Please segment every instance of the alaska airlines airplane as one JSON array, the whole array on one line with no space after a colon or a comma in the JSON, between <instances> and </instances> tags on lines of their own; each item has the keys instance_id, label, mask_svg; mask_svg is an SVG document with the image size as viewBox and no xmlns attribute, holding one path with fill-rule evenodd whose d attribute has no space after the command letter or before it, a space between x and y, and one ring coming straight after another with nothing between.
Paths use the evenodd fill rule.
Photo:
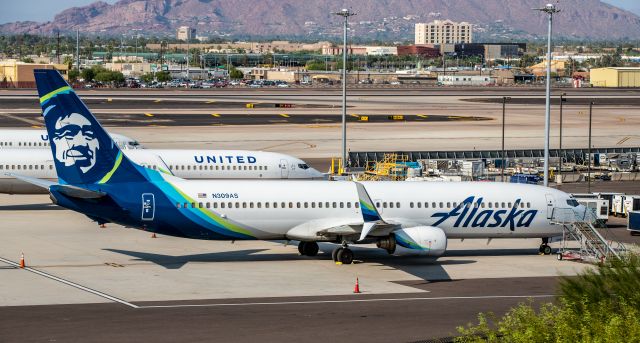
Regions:
<instances>
[{"instance_id":1,"label":"alaska airlines airplane","mask_svg":"<svg viewBox=\"0 0 640 343\"><path fill-rule=\"evenodd\" d=\"M34 70L35 77L59 183L12 174L17 177L49 190L53 203L84 214L98 223L113 223L161 234L196 239L223 240L299 240L298 249L302 255L313 256L318 254L318 241L334 242L339 244L332 254L334 260L346 264L353 262L354 256L347 244L373 242L393 255L440 256L445 252L448 238L510 238L517 237L542 238L541 252L552 252L545 239L562 234L562 228L552 222L558 210L584 216L585 208L569 195L558 190L534 185L498 183L365 182L339 181L213 181L187 180L133 163L117 146L56 70Z\"/></svg>"},{"instance_id":2,"label":"alaska airlines airplane","mask_svg":"<svg viewBox=\"0 0 640 343\"><path fill-rule=\"evenodd\" d=\"M153 149L122 149L123 153L134 162L142 166L186 179L323 179L324 175L301 160L292 156L270 152L231 150L175 150ZM31 177L53 181L57 181L57 177L54 167L53 157L49 149L35 149L0 149L0 172L5 171ZM0 193L15 194L48 194L47 190L0 173Z\"/></svg>"},{"instance_id":3,"label":"alaska airlines airplane","mask_svg":"<svg viewBox=\"0 0 640 343\"><path fill-rule=\"evenodd\" d=\"M0 149L23 149L46 148L48 151L49 139L46 130L34 130L12 129L2 129L0 132ZM129 149L141 148L139 142L126 136L114 133L108 133L117 145L118 144L120 148Z\"/></svg>"}]
</instances>

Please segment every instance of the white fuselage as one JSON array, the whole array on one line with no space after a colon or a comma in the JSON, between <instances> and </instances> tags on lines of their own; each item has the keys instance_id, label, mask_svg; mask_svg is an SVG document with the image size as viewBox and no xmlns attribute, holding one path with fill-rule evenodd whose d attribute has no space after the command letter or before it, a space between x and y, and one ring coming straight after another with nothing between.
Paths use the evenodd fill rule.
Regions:
<instances>
[{"instance_id":1,"label":"white fuselage","mask_svg":"<svg viewBox=\"0 0 640 343\"><path fill-rule=\"evenodd\" d=\"M180 150L158 149L124 149L123 151L132 161L149 168L169 173L184 179L322 179L323 174L307 165L304 161L288 155L269 152L233 150ZM8 172L41 179L56 181L57 177L50 149L35 149L0 149L0 193L19 194L37 194L46 193L46 190L5 175Z\"/></svg>"},{"instance_id":2,"label":"white fuselage","mask_svg":"<svg viewBox=\"0 0 640 343\"><path fill-rule=\"evenodd\" d=\"M558 190L539 186L519 184L474 182L362 182L384 221L405 228L420 226L433 226L441 228L449 238L471 238L550 237L562 234L561 226L551 224L549 218L554 207L568 208L567 200L571 196ZM363 218L358 202L358 196L355 183L346 181L328 181L291 183L284 181L271 182L247 181L228 182L220 181L188 181L175 179L172 183L198 202L175 205L185 211L195 207L205 208L228 220L250 228L257 239L283 239L318 240L317 232L327 228L363 224ZM461 205L467 199L471 204Z\"/></svg>"},{"instance_id":3,"label":"white fuselage","mask_svg":"<svg viewBox=\"0 0 640 343\"><path fill-rule=\"evenodd\" d=\"M49 150L49 140L47 130L8 129L0 129L0 150L5 149L44 149ZM122 149L132 149L139 148L140 144L135 140L120 134L113 133L109 133L114 142Z\"/></svg>"}]
</instances>

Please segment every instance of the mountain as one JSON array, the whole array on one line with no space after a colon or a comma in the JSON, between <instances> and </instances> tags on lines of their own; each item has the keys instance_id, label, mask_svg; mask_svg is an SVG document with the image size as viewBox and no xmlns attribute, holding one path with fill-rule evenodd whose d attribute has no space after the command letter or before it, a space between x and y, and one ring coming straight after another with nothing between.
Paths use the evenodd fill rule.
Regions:
<instances>
[{"instance_id":1,"label":"mountain","mask_svg":"<svg viewBox=\"0 0 640 343\"><path fill-rule=\"evenodd\" d=\"M456 21L466 21L474 24L476 37L486 39L534 38L546 34L546 16L530 8L543 6L548 0L251 0L121 0L111 5L101 1L82 7L69 8L56 15L53 21L44 23L31 22L17 22L0 25L0 33L19 33L48 34L57 30L90 32L108 35L115 35L137 29L152 35L174 34L177 27L185 25L197 28L198 34L211 36L304 38L315 39L338 37L341 33L341 18L331 13L346 7L356 12L357 16L350 19L352 33L356 38L365 40L378 39L413 40L413 30L415 22L427 22L437 19L450 19ZM558 6L563 10L554 17L554 30L557 36L569 38L609 39L623 39L627 37L640 38L640 16L597 0L562 0Z\"/></svg>"}]
</instances>

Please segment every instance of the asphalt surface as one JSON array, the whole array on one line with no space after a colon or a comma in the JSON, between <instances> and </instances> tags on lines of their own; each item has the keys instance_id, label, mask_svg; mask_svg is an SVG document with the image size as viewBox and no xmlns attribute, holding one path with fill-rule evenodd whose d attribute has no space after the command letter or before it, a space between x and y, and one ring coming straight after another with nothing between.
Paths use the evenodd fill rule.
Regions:
<instances>
[{"instance_id":1,"label":"asphalt surface","mask_svg":"<svg viewBox=\"0 0 640 343\"><path fill-rule=\"evenodd\" d=\"M0 311L0 331L3 342L47 341L120 342L175 342L178 336L180 341L197 342L225 341L244 342L255 342L258 336L261 342L300 341L309 342L344 341L357 342L409 342L448 337L456 334L456 327L477 321L477 313L490 311L500 315L519 303L531 300L537 303L554 301L559 277L537 277L532 278L469 279L431 282L425 281L405 282L418 290L429 291L405 294L367 295L366 284L359 285L363 293L350 296L297 297L287 298L255 298L169 302L136 302L137 309L116 303L96 304L2 307ZM162 292L151 288L149 292Z\"/></svg>"},{"instance_id":2,"label":"asphalt surface","mask_svg":"<svg viewBox=\"0 0 640 343\"><path fill-rule=\"evenodd\" d=\"M341 114L288 114L284 108L281 114L257 113L248 113L244 114L230 113L214 110L209 113L192 113L183 111L179 113L157 113L150 109L135 114L105 113L93 113L104 126L111 127L182 126L257 125L282 124L333 124L342 122ZM491 119L485 117L477 116L445 115L412 115L376 114L374 115L347 115L347 122L353 123L358 122L386 123L391 122L437 122L460 121L482 121ZM40 113L0 113L0 127L30 127L43 125Z\"/></svg>"}]
</instances>

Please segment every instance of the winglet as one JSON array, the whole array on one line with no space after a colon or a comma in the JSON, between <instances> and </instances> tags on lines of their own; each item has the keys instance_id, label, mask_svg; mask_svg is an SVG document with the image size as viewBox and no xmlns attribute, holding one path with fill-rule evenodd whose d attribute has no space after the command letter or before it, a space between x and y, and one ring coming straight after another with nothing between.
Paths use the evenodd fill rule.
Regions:
<instances>
[{"instance_id":1,"label":"winglet","mask_svg":"<svg viewBox=\"0 0 640 343\"><path fill-rule=\"evenodd\" d=\"M362 214L365 222L375 222L382 221L382 219L374 204L365 188L362 184L358 182L354 182L357 188L358 196Z\"/></svg>"}]
</instances>

